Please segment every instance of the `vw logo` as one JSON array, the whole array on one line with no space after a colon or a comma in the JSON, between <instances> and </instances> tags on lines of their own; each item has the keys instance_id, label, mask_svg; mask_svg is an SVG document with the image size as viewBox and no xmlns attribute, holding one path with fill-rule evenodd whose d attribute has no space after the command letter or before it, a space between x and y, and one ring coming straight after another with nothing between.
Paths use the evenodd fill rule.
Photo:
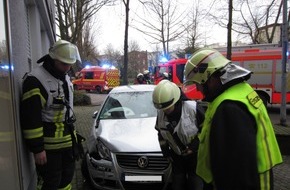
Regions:
<instances>
[{"instance_id":1,"label":"vw logo","mask_svg":"<svg viewBox=\"0 0 290 190\"><path fill-rule=\"evenodd\" d=\"M138 158L137 163L139 167L143 169L147 167L148 165L148 158L145 156L140 156L142 157Z\"/></svg>"}]
</instances>

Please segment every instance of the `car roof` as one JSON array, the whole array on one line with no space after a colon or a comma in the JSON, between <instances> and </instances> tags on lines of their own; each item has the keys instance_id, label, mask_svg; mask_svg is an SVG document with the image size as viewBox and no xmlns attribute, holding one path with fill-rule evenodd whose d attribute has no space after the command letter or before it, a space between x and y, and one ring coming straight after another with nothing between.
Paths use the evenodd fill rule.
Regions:
<instances>
[{"instance_id":1,"label":"car roof","mask_svg":"<svg viewBox=\"0 0 290 190\"><path fill-rule=\"evenodd\" d=\"M149 91L153 91L156 85L144 84L138 84L134 85L126 85L114 87L110 92L109 94L115 93L126 92L132 92Z\"/></svg>"}]
</instances>

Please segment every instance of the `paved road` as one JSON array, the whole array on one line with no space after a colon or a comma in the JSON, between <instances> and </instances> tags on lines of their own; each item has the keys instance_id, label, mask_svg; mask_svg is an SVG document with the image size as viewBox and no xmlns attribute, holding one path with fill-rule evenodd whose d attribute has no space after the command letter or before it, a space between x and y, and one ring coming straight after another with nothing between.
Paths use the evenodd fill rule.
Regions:
<instances>
[{"instance_id":1,"label":"paved road","mask_svg":"<svg viewBox=\"0 0 290 190\"><path fill-rule=\"evenodd\" d=\"M86 137L89 135L91 127L93 123L92 115L94 111L98 110L106 95L102 95L88 94L91 96L92 100L92 106L79 106L75 107L75 113L77 117L77 121L76 123L77 129L80 133ZM284 155L283 157L284 163L274 168L274 175L275 179L274 184L275 190L290 190L290 174L289 176L290 168L290 156L288 155ZM77 164L76 172L74 177L73 184L73 189L76 190L91 190L90 186L84 180L81 173L80 164L80 160ZM277 115L277 110L279 107L277 108L271 108L270 110L271 114L270 112L271 118L273 118L274 119L273 124L275 124L279 123L278 121L279 117ZM288 132L290 128L290 127L286 127L286 133L290 134ZM289 120L287 117L287 121L290 121L290 117ZM290 135L289 138L290 140Z\"/></svg>"}]
</instances>

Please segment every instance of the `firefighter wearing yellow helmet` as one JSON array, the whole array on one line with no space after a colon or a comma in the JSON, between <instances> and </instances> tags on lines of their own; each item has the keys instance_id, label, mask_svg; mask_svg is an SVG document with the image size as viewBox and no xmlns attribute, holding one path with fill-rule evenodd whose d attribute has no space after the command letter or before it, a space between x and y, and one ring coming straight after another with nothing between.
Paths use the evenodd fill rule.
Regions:
<instances>
[{"instance_id":1,"label":"firefighter wearing yellow helmet","mask_svg":"<svg viewBox=\"0 0 290 190\"><path fill-rule=\"evenodd\" d=\"M186 64L184 73L185 79L185 85L195 83L197 87L205 96L204 100L208 102L208 107L206 112L201 134L199 136L200 144L198 152L197 174L202 177L204 181L214 186L214 189L273 189L273 174L272 168L276 165L282 163L281 154L276 140L271 121L268 115L267 110L261 99L251 86L246 81L250 78L251 72L239 66L234 64L220 53L214 49L204 48L195 52Z\"/></svg>"},{"instance_id":2,"label":"firefighter wearing yellow helmet","mask_svg":"<svg viewBox=\"0 0 290 190\"><path fill-rule=\"evenodd\" d=\"M73 111L73 86L67 73L76 62L80 60L78 49L74 44L64 40L59 40L49 49L49 53L38 60L38 63L43 63L26 76L23 82L23 92L21 104L21 122L23 135L31 152L33 153L37 170L39 175L38 188L45 189L71 189L71 182L74 174L75 166L75 159L78 159L79 153L76 148L77 140L75 134L74 124L75 119Z\"/></svg>"},{"instance_id":3,"label":"firefighter wearing yellow helmet","mask_svg":"<svg viewBox=\"0 0 290 190\"><path fill-rule=\"evenodd\" d=\"M197 134L199 130L198 126L202 123L203 117L203 113L195 101L188 100L177 85L167 80L163 80L158 83L153 92L153 104L158 111L155 129L158 131L158 138L163 155L172 163L172 168L173 178L172 189L175 190L181 189L186 190L194 189L199 190L203 189L203 181L195 174L197 151L199 142L198 141Z\"/></svg>"}]
</instances>

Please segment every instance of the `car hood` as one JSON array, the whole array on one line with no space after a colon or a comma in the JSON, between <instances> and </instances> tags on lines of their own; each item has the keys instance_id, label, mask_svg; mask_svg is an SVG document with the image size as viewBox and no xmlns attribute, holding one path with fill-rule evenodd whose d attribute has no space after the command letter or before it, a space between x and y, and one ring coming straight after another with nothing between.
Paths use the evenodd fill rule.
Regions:
<instances>
[{"instance_id":1,"label":"car hood","mask_svg":"<svg viewBox=\"0 0 290 190\"><path fill-rule=\"evenodd\" d=\"M129 119L107 120L100 120L99 126L96 132L96 136L100 138L107 147L113 152L159 152L161 151L158 140L158 134L155 129L156 117L150 117L152 118Z\"/></svg>"}]
</instances>

